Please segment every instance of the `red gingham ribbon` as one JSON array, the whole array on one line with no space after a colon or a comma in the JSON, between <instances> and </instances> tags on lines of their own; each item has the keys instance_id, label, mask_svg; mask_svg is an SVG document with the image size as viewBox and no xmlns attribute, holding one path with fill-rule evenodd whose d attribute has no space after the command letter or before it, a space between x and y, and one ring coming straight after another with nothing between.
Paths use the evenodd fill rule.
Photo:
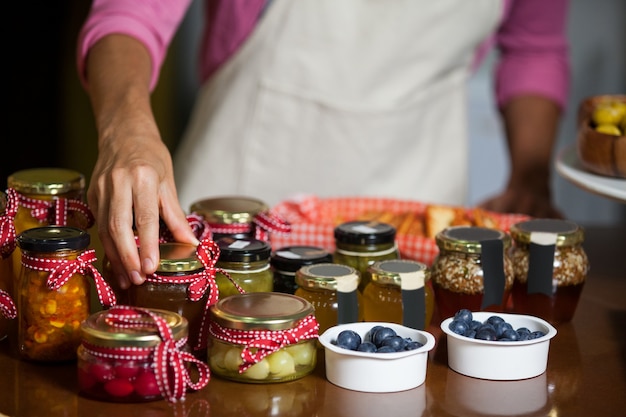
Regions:
<instances>
[{"instance_id":1,"label":"red gingham ribbon","mask_svg":"<svg viewBox=\"0 0 626 417\"><path fill-rule=\"evenodd\" d=\"M14 221L18 208L18 197L17 193L14 189L10 188L6 190L7 200L4 215L0 216L0 256L3 258L8 258L14 250L16 246L16 233Z\"/></svg>"},{"instance_id":2,"label":"red gingham ribbon","mask_svg":"<svg viewBox=\"0 0 626 417\"><path fill-rule=\"evenodd\" d=\"M284 330L244 330L225 328L213 321L210 323L209 330L210 334L218 340L224 341L233 344L244 346L241 355L243 362L239 368L239 373L242 373L268 355L285 347L299 342L305 340L314 339L318 337L318 333L319 325L314 315L309 315L298 322L296 327Z\"/></svg>"},{"instance_id":3,"label":"red gingham ribbon","mask_svg":"<svg viewBox=\"0 0 626 417\"><path fill-rule=\"evenodd\" d=\"M219 292L215 278L215 276L218 271L227 276L241 294L245 292L230 276L228 273L220 268L216 268L215 265L218 260L220 251L218 245L210 239L205 239L197 246L196 255L205 268L195 273L182 276L165 276L154 273L146 277L146 281L154 283L189 284L188 289L188 297L190 301L196 302L202 299L208 290L209 293L202 318L200 329L200 333L194 349L202 349L206 347L208 327L209 307L218 301Z\"/></svg>"},{"instance_id":4,"label":"red gingham ribbon","mask_svg":"<svg viewBox=\"0 0 626 417\"><path fill-rule=\"evenodd\" d=\"M189 224L193 232L197 239L201 241L212 237L212 232L209 223L205 221L203 217L195 213L191 213L186 217ZM162 229L160 232L159 243L173 242L174 240L171 231L163 225Z\"/></svg>"},{"instance_id":5,"label":"red gingham ribbon","mask_svg":"<svg viewBox=\"0 0 626 417\"><path fill-rule=\"evenodd\" d=\"M188 342L186 337L175 340L171 329L164 318L149 310L137 307L121 306L115 306L107 311L105 320L110 326L122 329L143 329L148 328L157 331L162 341L155 347L104 347L86 343L82 343L93 355L109 358L148 358L153 355L155 375L160 392L165 399L170 402L184 401L187 387L197 391L207 385L210 379L210 372L207 364L197 359L190 353L181 349ZM198 378L196 382L192 381L186 364L195 365L198 371ZM147 324L144 317L150 317L152 322Z\"/></svg>"},{"instance_id":6,"label":"red gingham ribbon","mask_svg":"<svg viewBox=\"0 0 626 417\"><path fill-rule=\"evenodd\" d=\"M95 285L99 300L103 306L107 307L115 305L116 301L115 295L111 288L97 269L92 263L96 261L95 250L89 249L80 254L75 260L48 258L43 258L33 257L23 253L21 260L23 266L35 270L49 272L47 283L48 288L53 291L57 290L65 284L75 274L90 275L94 280Z\"/></svg>"},{"instance_id":7,"label":"red gingham ribbon","mask_svg":"<svg viewBox=\"0 0 626 417\"><path fill-rule=\"evenodd\" d=\"M21 194L17 193L19 198L19 204L26 208L31 209L31 216L40 221L46 221L52 225L67 226L67 216L69 212L77 212L83 215L87 222L86 228L90 228L95 223L95 219L88 205L79 200L57 197L51 200L44 200L27 197Z\"/></svg>"},{"instance_id":8,"label":"red gingham ribbon","mask_svg":"<svg viewBox=\"0 0 626 417\"><path fill-rule=\"evenodd\" d=\"M6 291L0 290L0 312L5 318L9 319L13 319L16 317L17 313L15 305L11 297Z\"/></svg>"},{"instance_id":9,"label":"red gingham ribbon","mask_svg":"<svg viewBox=\"0 0 626 417\"><path fill-rule=\"evenodd\" d=\"M290 223L286 221L279 216L270 212L260 212L254 216L251 223L222 224L220 223L208 223L212 233L217 234L247 234L253 231L256 239L268 242L270 239L270 233L285 234L291 233L291 227Z\"/></svg>"}]
</instances>

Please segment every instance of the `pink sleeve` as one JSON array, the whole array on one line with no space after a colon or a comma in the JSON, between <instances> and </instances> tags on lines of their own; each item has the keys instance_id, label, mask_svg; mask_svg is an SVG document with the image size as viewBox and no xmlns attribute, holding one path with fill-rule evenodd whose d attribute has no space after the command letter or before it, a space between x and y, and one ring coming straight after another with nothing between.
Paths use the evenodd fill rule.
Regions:
<instances>
[{"instance_id":1,"label":"pink sleeve","mask_svg":"<svg viewBox=\"0 0 626 417\"><path fill-rule=\"evenodd\" d=\"M157 82L162 64L167 52L168 47L192 0L143 0L139 1L119 0L94 0L88 16L79 33L77 49L77 64L79 75L84 86L88 87L85 77L85 60L90 48L100 39L105 36L113 33L131 36L142 42L148 50L153 62L150 86L152 90Z\"/></svg>"},{"instance_id":2,"label":"pink sleeve","mask_svg":"<svg viewBox=\"0 0 626 417\"><path fill-rule=\"evenodd\" d=\"M563 108L566 104L569 91L570 72L569 47L566 31L568 4L568 0L513 0L508 13L505 17L499 29L495 40L500 52L500 57L496 70L496 92L498 105L501 107L516 95L532 93L541 95L553 100Z\"/></svg>"}]
</instances>

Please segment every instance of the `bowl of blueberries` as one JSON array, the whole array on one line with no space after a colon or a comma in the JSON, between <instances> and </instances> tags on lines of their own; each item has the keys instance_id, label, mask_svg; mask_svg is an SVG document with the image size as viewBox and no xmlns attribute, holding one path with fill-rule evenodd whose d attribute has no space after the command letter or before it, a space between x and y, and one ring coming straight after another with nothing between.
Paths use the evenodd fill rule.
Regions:
<instances>
[{"instance_id":1,"label":"bowl of blueberries","mask_svg":"<svg viewBox=\"0 0 626 417\"><path fill-rule=\"evenodd\" d=\"M425 382L428 354L435 346L435 337L430 333L393 323L379 322L358 322L338 325L330 328L319 336L319 341L324 348L326 376L329 382L346 389L364 392L397 392L416 388Z\"/></svg>"},{"instance_id":2,"label":"bowl of blueberries","mask_svg":"<svg viewBox=\"0 0 626 417\"><path fill-rule=\"evenodd\" d=\"M467 309L460 309L451 317L444 320L440 327L447 336L448 365L452 370L467 376L490 380L518 380L536 377L546 372L550 341L557 333L556 329L548 322L538 317L519 314L484 312L473 312Z\"/></svg>"}]
</instances>

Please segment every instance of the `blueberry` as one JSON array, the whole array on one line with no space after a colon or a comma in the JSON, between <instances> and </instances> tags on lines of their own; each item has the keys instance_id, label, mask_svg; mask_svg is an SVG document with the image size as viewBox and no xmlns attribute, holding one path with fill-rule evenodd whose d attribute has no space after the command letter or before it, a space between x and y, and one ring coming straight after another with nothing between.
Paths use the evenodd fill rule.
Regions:
<instances>
[{"instance_id":1,"label":"blueberry","mask_svg":"<svg viewBox=\"0 0 626 417\"><path fill-rule=\"evenodd\" d=\"M395 352L404 350L404 345L405 347L406 341L400 336L395 335L397 336L390 336L382 340L381 345L380 347L387 346L388 346L392 347Z\"/></svg>"},{"instance_id":2,"label":"blueberry","mask_svg":"<svg viewBox=\"0 0 626 417\"><path fill-rule=\"evenodd\" d=\"M455 319L459 319L466 322L467 323L471 323L473 320L473 316L472 312L468 309L460 309L455 313L454 318Z\"/></svg>"},{"instance_id":3,"label":"blueberry","mask_svg":"<svg viewBox=\"0 0 626 417\"><path fill-rule=\"evenodd\" d=\"M383 327L375 331L372 335L372 341L376 346L380 348L382 345L382 341L388 337L395 336L397 335L395 331L392 329L388 327Z\"/></svg>"},{"instance_id":4,"label":"blueberry","mask_svg":"<svg viewBox=\"0 0 626 417\"><path fill-rule=\"evenodd\" d=\"M397 352L390 346L382 346L377 349L376 353L390 353Z\"/></svg>"},{"instance_id":5,"label":"blueberry","mask_svg":"<svg viewBox=\"0 0 626 417\"><path fill-rule=\"evenodd\" d=\"M501 338L505 331L509 330L513 330L512 326L511 324L504 321L500 321L502 322L497 322L494 326L496 333L497 338Z\"/></svg>"},{"instance_id":6,"label":"blueberry","mask_svg":"<svg viewBox=\"0 0 626 417\"><path fill-rule=\"evenodd\" d=\"M361 338L359 334L352 330L343 330L338 334L337 339L337 346L347 349L352 350L356 350L361 343Z\"/></svg>"},{"instance_id":7,"label":"blueberry","mask_svg":"<svg viewBox=\"0 0 626 417\"><path fill-rule=\"evenodd\" d=\"M488 326L481 326L477 331L475 337L477 339L492 341L494 341L497 339L495 331L492 327Z\"/></svg>"},{"instance_id":8,"label":"blueberry","mask_svg":"<svg viewBox=\"0 0 626 417\"><path fill-rule=\"evenodd\" d=\"M470 327L471 330L475 330L483 324L480 321L476 320L472 320L469 327Z\"/></svg>"},{"instance_id":9,"label":"blueberry","mask_svg":"<svg viewBox=\"0 0 626 417\"><path fill-rule=\"evenodd\" d=\"M494 326L498 323L500 323L505 321L502 317L495 315L491 316L485 321L488 323L493 325Z\"/></svg>"},{"instance_id":10,"label":"blueberry","mask_svg":"<svg viewBox=\"0 0 626 417\"><path fill-rule=\"evenodd\" d=\"M448 327L453 332L460 335L464 335L469 329L469 327L468 322L464 321L465 320L454 318L450 323Z\"/></svg>"},{"instance_id":11,"label":"blueberry","mask_svg":"<svg viewBox=\"0 0 626 417\"><path fill-rule=\"evenodd\" d=\"M519 335L516 331L511 328L509 329L505 329L502 334L498 337L498 340L502 340L506 339L511 341L515 341L519 340Z\"/></svg>"},{"instance_id":12,"label":"blueberry","mask_svg":"<svg viewBox=\"0 0 626 417\"><path fill-rule=\"evenodd\" d=\"M477 333L475 329L469 329L462 335L469 338L475 338L476 334Z\"/></svg>"},{"instance_id":13,"label":"blueberry","mask_svg":"<svg viewBox=\"0 0 626 417\"><path fill-rule=\"evenodd\" d=\"M378 325L374 326L373 326L367 334L365 340L367 340L371 342L373 342L373 336L377 331L383 327L384 326Z\"/></svg>"},{"instance_id":14,"label":"blueberry","mask_svg":"<svg viewBox=\"0 0 626 417\"><path fill-rule=\"evenodd\" d=\"M404 350L414 350L419 348L423 346L423 344L417 341L412 341L412 340L407 342L404 348Z\"/></svg>"},{"instance_id":15,"label":"blueberry","mask_svg":"<svg viewBox=\"0 0 626 417\"><path fill-rule=\"evenodd\" d=\"M536 339L545 336L545 333L541 331L535 331L531 333L530 338L531 339Z\"/></svg>"},{"instance_id":16,"label":"blueberry","mask_svg":"<svg viewBox=\"0 0 626 417\"><path fill-rule=\"evenodd\" d=\"M364 352L369 352L371 353L376 352L377 348L376 347L373 343L368 341L364 341L358 346L357 351Z\"/></svg>"}]
</instances>

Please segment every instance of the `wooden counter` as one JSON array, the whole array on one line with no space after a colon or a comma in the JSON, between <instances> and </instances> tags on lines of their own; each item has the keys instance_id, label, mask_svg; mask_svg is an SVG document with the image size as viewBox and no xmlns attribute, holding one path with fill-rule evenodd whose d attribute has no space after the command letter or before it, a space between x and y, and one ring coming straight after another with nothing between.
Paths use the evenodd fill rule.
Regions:
<instances>
[{"instance_id":1,"label":"wooden counter","mask_svg":"<svg viewBox=\"0 0 626 417\"><path fill-rule=\"evenodd\" d=\"M547 371L538 377L521 381L484 381L463 376L447 368L445 343L440 343L430 356L426 381L422 386L405 392L386 394L367 394L338 388L325 380L323 355L319 354L317 368L312 375L290 383L258 385L229 382L213 377L209 385L202 390L188 395L184 403L173 405L161 401L138 404L117 404L90 400L77 395L75 364L43 365L21 362L11 357L7 340L0 342L0 414L18 417L179 417L282 416L353 417L450 416L536 416L597 417L626 415L626 228L586 228L585 248L590 258L591 270L573 321L557 327L558 333L551 343ZM441 332L435 325L428 329L441 341Z\"/></svg>"}]
</instances>

